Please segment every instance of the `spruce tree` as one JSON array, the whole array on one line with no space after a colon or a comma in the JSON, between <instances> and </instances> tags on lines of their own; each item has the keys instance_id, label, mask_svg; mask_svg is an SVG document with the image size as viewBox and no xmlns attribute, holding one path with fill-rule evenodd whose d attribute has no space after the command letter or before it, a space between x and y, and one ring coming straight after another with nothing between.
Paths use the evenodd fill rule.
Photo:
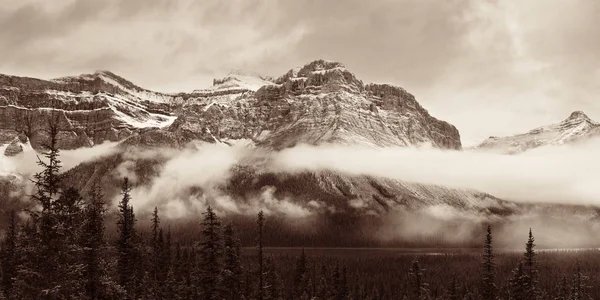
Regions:
<instances>
[{"instance_id":1,"label":"spruce tree","mask_svg":"<svg viewBox=\"0 0 600 300\"><path fill-rule=\"evenodd\" d=\"M159 208L155 207L153 212L151 221L152 225L151 231L151 244L152 254L151 263L152 261L151 270L151 281L158 281L159 265L159 256L160 256L158 239L159 237L160 223L160 219L158 213L158 209Z\"/></svg>"},{"instance_id":2,"label":"spruce tree","mask_svg":"<svg viewBox=\"0 0 600 300\"><path fill-rule=\"evenodd\" d=\"M304 247L301 253L296 262L294 273L293 286L294 297L299 298L303 293L307 291L308 273L308 263Z\"/></svg>"},{"instance_id":3,"label":"spruce tree","mask_svg":"<svg viewBox=\"0 0 600 300\"><path fill-rule=\"evenodd\" d=\"M42 144L43 154L47 161L38 158L38 165L43 169L32 177L36 192L30 198L40 207L29 211L30 223L20 239L23 247L20 254L15 283L18 291L16 297L45 299L50 298L79 297L82 289L79 285L81 274L81 248L79 244L81 201L81 197L76 189L69 188L63 191L60 187L61 183L61 163L59 159L58 137L59 129L59 115L52 109L47 128L48 140Z\"/></svg>"},{"instance_id":4,"label":"spruce tree","mask_svg":"<svg viewBox=\"0 0 600 300\"><path fill-rule=\"evenodd\" d=\"M483 300L492 300L496 299L497 292L497 288L495 284L495 259L493 251L492 242L492 237L491 226L488 225L487 230L484 246L483 264L482 277L482 296Z\"/></svg>"},{"instance_id":5,"label":"spruce tree","mask_svg":"<svg viewBox=\"0 0 600 300\"><path fill-rule=\"evenodd\" d=\"M18 256L17 245L18 247L18 230L15 212L11 210L10 214L8 227L2 243L2 250L0 253L0 259L2 274L2 291L7 298L10 298L12 294L12 289L17 270Z\"/></svg>"},{"instance_id":6,"label":"spruce tree","mask_svg":"<svg viewBox=\"0 0 600 300\"><path fill-rule=\"evenodd\" d=\"M273 261L269 257L265 261L265 291L264 295L265 299L270 300L282 300L282 291L281 282L279 276L276 271Z\"/></svg>"},{"instance_id":7,"label":"spruce tree","mask_svg":"<svg viewBox=\"0 0 600 300\"><path fill-rule=\"evenodd\" d=\"M128 178L124 177L121 193L122 197L118 206L119 212L119 218L117 223L118 231L118 238L116 246L117 250L117 266L118 282L126 291L130 298L132 298L135 292L136 262L137 258L136 248L135 217L132 206L130 205L131 195L130 197L131 187Z\"/></svg>"},{"instance_id":8,"label":"spruce tree","mask_svg":"<svg viewBox=\"0 0 600 300\"><path fill-rule=\"evenodd\" d=\"M592 299L588 292L589 287L586 282L590 279L582 273L580 261L578 259L576 262L576 267L575 272L573 276L572 283L572 289L570 299L575 300Z\"/></svg>"},{"instance_id":9,"label":"spruce tree","mask_svg":"<svg viewBox=\"0 0 600 300\"><path fill-rule=\"evenodd\" d=\"M509 295L510 299L515 300L529 300L528 295L529 288L527 276L526 271L524 268L524 264L521 260L517 266L512 272L512 276L509 282Z\"/></svg>"},{"instance_id":10,"label":"spruce tree","mask_svg":"<svg viewBox=\"0 0 600 300\"><path fill-rule=\"evenodd\" d=\"M231 223L228 223L224 229L224 253L223 276L223 282L226 293L226 299L232 300L241 298L241 283L242 269L239 255L240 243L239 239L235 236L235 231Z\"/></svg>"},{"instance_id":11,"label":"spruce tree","mask_svg":"<svg viewBox=\"0 0 600 300\"><path fill-rule=\"evenodd\" d=\"M524 271L526 276L525 279L527 286L527 295L528 299L537 299L538 295L537 282L538 272L536 268L536 262L535 257L536 255L534 247L535 247L535 240L532 234L532 231L530 227L529 231L528 240L526 244L526 250L524 254Z\"/></svg>"},{"instance_id":12,"label":"spruce tree","mask_svg":"<svg viewBox=\"0 0 600 300\"><path fill-rule=\"evenodd\" d=\"M210 206L207 207L202 224L202 241L200 245L200 270L203 299L210 300L222 299L223 290L222 287L222 264L223 246L221 242L221 222Z\"/></svg>"},{"instance_id":13,"label":"spruce tree","mask_svg":"<svg viewBox=\"0 0 600 300\"><path fill-rule=\"evenodd\" d=\"M412 275L413 279L413 295L414 299L418 300L423 298L427 296L427 285L424 281L422 277L422 270L417 260L415 260L412 264L410 271L410 275Z\"/></svg>"},{"instance_id":14,"label":"spruce tree","mask_svg":"<svg viewBox=\"0 0 600 300\"><path fill-rule=\"evenodd\" d=\"M257 221L258 237L257 235L258 269L258 281L257 300L264 300L264 290L265 286L264 279L265 272L264 268L263 237L263 233L265 220L263 211L261 210L258 214Z\"/></svg>"},{"instance_id":15,"label":"spruce tree","mask_svg":"<svg viewBox=\"0 0 600 300\"><path fill-rule=\"evenodd\" d=\"M83 255L85 288L86 294L88 298L93 300L106 298L106 293L102 291L103 285L103 281L106 275L103 266L105 239L104 232L105 228L104 223L106 209L100 189L98 185L94 185L89 195L89 201L85 207L84 216L85 216L83 225L82 236Z\"/></svg>"}]
</instances>

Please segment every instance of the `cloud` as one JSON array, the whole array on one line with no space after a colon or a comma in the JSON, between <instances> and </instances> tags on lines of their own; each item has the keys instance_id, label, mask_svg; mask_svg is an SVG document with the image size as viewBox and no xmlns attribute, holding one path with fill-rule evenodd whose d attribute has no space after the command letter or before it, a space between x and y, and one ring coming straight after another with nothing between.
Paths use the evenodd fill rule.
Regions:
<instances>
[{"instance_id":1,"label":"cloud","mask_svg":"<svg viewBox=\"0 0 600 300\"><path fill-rule=\"evenodd\" d=\"M119 150L116 148L117 142L107 142L88 148L81 148L73 150L61 150L59 154L63 173L64 172L76 166L81 163L95 160L113 154ZM29 148L15 156L10 157L0 156L0 174L5 173L14 173L27 176L32 175L40 171L40 167L37 163L38 159L37 156L46 161L42 154L36 152ZM24 145L26 149L29 145Z\"/></svg>"},{"instance_id":2,"label":"cloud","mask_svg":"<svg viewBox=\"0 0 600 300\"><path fill-rule=\"evenodd\" d=\"M600 192L597 188L597 184L600 180L600 165L595 158L600 148L600 139L595 139L583 144L541 148L528 151L519 155L507 155L477 151L448 151L430 148L374 148L330 145L317 147L303 145L287 149L271 157L274 170L290 172L333 170L353 175L368 175L395 179L403 181L470 189L486 192L503 199L522 202L581 204L599 204Z\"/></svg>"}]
</instances>

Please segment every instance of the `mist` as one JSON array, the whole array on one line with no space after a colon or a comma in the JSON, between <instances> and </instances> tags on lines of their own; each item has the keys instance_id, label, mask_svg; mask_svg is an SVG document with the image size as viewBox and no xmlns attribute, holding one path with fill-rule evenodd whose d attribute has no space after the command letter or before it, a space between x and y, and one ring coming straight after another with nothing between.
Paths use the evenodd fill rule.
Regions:
<instances>
[{"instance_id":1,"label":"mist","mask_svg":"<svg viewBox=\"0 0 600 300\"><path fill-rule=\"evenodd\" d=\"M60 150L59 154L63 172L66 171L82 163L98 159L115 153L119 150L115 146L119 143L106 141L106 142L87 148L80 148L72 150ZM40 166L37 164L38 160L38 156L43 159L44 159L43 155L35 151L27 144L24 151L14 156L10 157L2 155L0 157L0 174L8 174L15 173L21 175L28 176L40 171ZM0 151L1 154L5 151Z\"/></svg>"},{"instance_id":2,"label":"mist","mask_svg":"<svg viewBox=\"0 0 600 300\"><path fill-rule=\"evenodd\" d=\"M222 189L234 173L237 166L248 165L265 172L292 174L307 172L334 171L353 176L362 175L486 192L502 199L523 203L549 203L575 205L596 205L600 195L596 184L600 179L600 163L594 159L600 148L600 138L580 144L540 148L513 155L474 150L464 151L443 150L430 147L412 148L376 148L357 146L323 145L318 146L302 145L274 152L238 144L230 146L224 144L194 143L182 149L146 149L131 147L124 149L115 147L116 143L106 143L90 148L61 151L60 158L66 171L79 163L91 161L120 152L124 160L111 176L118 180L128 176L134 184L132 203L138 215L143 218L157 206L166 220L195 220L210 204L220 216L252 218L261 210L269 217L292 222L298 228L314 226L316 219L336 212L336 208L319 199L304 201L288 197L276 197L276 187L266 185L254 196L244 199L235 198ZM484 224L494 223L497 229L496 241L503 247L520 248L523 241L513 237L526 235L528 228L533 227L540 238L541 244L551 247L574 247L587 245L595 239L594 233L597 226L588 216L569 215L562 218L545 216L543 211L531 209L509 217L457 208L445 205L434 205L415 211L396 209L381 217L380 227L368 229L374 231L373 237L384 243L402 240L466 244L480 239ZM40 170L33 151L0 160L0 172L12 171L22 174L32 174ZM148 181L140 182L135 171L136 164L145 159L154 159L160 161L157 174ZM113 210L121 197L114 192L110 201Z\"/></svg>"},{"instance_id":3,"label":"mist","mask_svg":"<svg viewBox=\"0 0 600 300\"><path fill-rule=\"evenodd\" d=\"M405 181L459 188L472 189L489 193L500 198L517 202L599 205L600 191L596 186L600 180L600 161L596 160L600 149L600 139L594 139L582 144L538 148L516 155L503 154L476 150L464 151L455 151L430 148L377 148L333 145L313 146L304 145L286 149L272 156L272 168L286 172L333 170L353 175L368 175Z\"/></svg>"}]
</instances>

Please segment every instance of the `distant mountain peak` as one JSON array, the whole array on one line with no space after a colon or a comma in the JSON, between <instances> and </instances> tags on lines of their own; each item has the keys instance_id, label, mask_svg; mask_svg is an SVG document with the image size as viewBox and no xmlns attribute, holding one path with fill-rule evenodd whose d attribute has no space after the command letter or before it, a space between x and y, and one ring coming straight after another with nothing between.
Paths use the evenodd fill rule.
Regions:
<instances>
[{"instance_id":1,"label":"distant mountain peak","mask_svg":"<svg viewBox=\"0 0 600 300\"><path fill-rule=\"evenodd\" d=\"M536 128L526 133L503 137L491 137L475 148L493 150L511 154L519 153L532 149L545 146L560 145L581 141L600 135L600 124L593 121L582 111L573 111L566 119L561 122Z\"/></svg>"},{"instance_id":2,"label":"distant mountain peak","mask_svg":"<svg viewBox=\"0 0 600 300\"><path fill-rule=\"evenodd\" d=\"M323 71L335 69L345 69L346 67L342 63L328 60L319 59L308 63L301 67L298 72L298 76L303 77L310 73L317 71Z\"/></svg>"},{"instance_id":3,"label":"distant mountain peak","mask_svg":"<svg viewBox=\"0 0 600 300\"><path fill-rule=\"evenodd\" d=\"M582 111L575 111L570 114L570 115L566 120L566 121L577 120L590 120L590 118Z\"/></svg>"}]
</instances>

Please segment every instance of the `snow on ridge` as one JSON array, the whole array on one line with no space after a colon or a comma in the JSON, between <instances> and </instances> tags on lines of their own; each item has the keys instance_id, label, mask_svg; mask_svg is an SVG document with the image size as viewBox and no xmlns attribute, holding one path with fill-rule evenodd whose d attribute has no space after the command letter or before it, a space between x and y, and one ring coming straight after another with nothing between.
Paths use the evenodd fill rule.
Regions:
<instances>
[{"instance_id":1,"label":"snow on ridge","mask_svg":"<svg viewBox=\"0 0 600 300\"><path fill-rule=\"evenodd\" d=\"M144 100L151 102L160 103L167 103L170 97L166 95L162 95L158 93L149 91L144 89L141 91L130 89L122 85L122 84L115 80L105 72L97 72L98 76L104 81L114 86L115 86L129 94L138 98Z\"/></svg>"},{"instance_id":2,"label":"snow on ridge","mask_svg":"<svg viewBox=\"0 0 600 300\"><path fill-rule=\"evenodd\" d=\"M196 93L208 93L222 91L236 91L241 89L250 91L255 92L263 86L268 85L275 85L272 81L267 80L257 75L245 74L241 74L233 72L221 79L215 79L213 86L207 88L193 91Z\"/></svg>"}]
</instances>

